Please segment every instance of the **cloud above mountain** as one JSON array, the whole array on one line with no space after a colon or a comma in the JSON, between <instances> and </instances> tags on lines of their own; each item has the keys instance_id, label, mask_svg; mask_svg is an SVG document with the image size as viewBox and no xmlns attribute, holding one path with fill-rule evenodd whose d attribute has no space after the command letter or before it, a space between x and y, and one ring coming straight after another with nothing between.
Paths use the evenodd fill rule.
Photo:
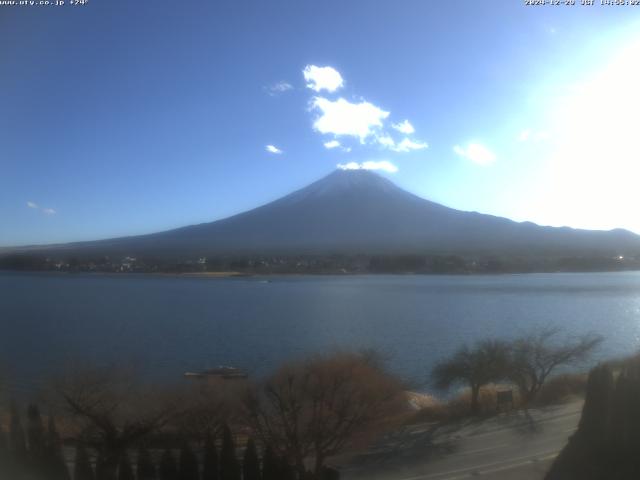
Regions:
<instances>
[{"instance_id":1,"label":"cloud above mountain","mask_svg":"<svg viewBox=\"0 0 640 480\"><path fill-rule=\"evenodd\" d=\"M333 101L323 97L314 97L311 104L311 109L320 112L313 125L315 130L323 134L332 134L336 136L350 136L358 138L361 144L383 126L383 120L388 117L389 113L370 103L365 101L354 103L348 101L343 98Z\"/></svg>"},{"instance_id":2,"label":"cloud above mountain","mask_svg":"<svg viewBox=\"0 0 640 480\"><path fill-rule=\"evenodd\" d=\"M477 143L472 143L465 147L457 145L453 147L453 151L458 155L469 160L478 165L485 166L493 164L496 159L496 155L486 147Z\"/></svg>"},{"instance_id":3,"label":"cloud above mountain","mask_svg":"<svg viewBox=\"0 0 640 480\"><path fill-rule=\"evenodd\" d=\"M411 134L415 133L415 129L411 123L407 120L404 120L403 122L392 124L392 128L404 134Z\"/></svg>"},{"instance_id":4,"label":"cloud above mountain","mask_svg":"<svg viewBox=\"0 0 640 480\"><path fill-rule=\"evenodd\" d=\"M306 86L316 92L320 92L323 90L330 92L334 92L343 86L344 82L342 76L337 70L330 66L320 67L313 65L307 65L303 71L303 75L306 82Z\"/></svg>"},{"instance_id":5,"label":"cloud above mountain","mask_svg":"<svg viewBox=\"0 0 640 480\"><path fill-rule=\"evenodd\" d=\"M416 131L412 123L407 119L393 123L389 123L390 112L371 102L360 97L350 99L343 95L336 98L331 95L338 90L344 88L344 80L340 72L330 66L307 65L302 71L306 88L322 94L311 97L308 110L313 116L312 129L322 135L330 137L324 139L323 146L328 150L335 150L347 155L355 148L385 150L396 153L408 153L428 148L428 143L411 137ZM287 82L281 81L265 88L268 93L273 96L295 88ZM276 155L282 154L284 150L272 144L264 146L267 152Z\"/></svg>"},{"instance_id":6,"label":"cloud above mountain","mask_svg":"<svg viewBox=\"0 0 640 480\"><path fill-rule=\"evenodd\" d=\"M359 163L357 162L351 162L343 164L338 164L337 168L341 170L376 170L385 171L389 173L394 173L399 170L397 166L391 162L386 160L382 160L380 161L367 161Z\"/></svg>"},{"instance_id":7,"label":"cloud above mountain","mask_svg":"<svg viewBox=\"0 0 640 480\"><path fill-rule=\"evenodd\" d=\"M387 133L376 138L377 142L384 147L392 151L404 153L409 152L415 150L420 150L428 148L428 144L424 142L420 142L414 141L407 137L404 137L401 141L397 142L391 137Z\"/></svg>"},{"instance_id":8,"label":"cloud above mountain","mask_svg":"<svg viewBox=\"0 0 640 480\"><path fill-rule=\"evenodd\" d=\"M428 148L428 143L409 137L415 133L415 128L407 118L399 122L388 124L390 112L372 102L359 97L356 101L342 96L333 99L326 95L311 97L309 111L314 112L313 129L323 135L331 135L334 139L323 141L324 147L331 150L339 148L344 152L351 152L351 146L345 145L344 141L350 138L360 147L383 149L396 153L407 153ZM325 90L330 94L345 86L342 75L332 67L320 67L313 65L307 65L303 71L307 87L317 92Z\"/></svg>"}]
</instances>

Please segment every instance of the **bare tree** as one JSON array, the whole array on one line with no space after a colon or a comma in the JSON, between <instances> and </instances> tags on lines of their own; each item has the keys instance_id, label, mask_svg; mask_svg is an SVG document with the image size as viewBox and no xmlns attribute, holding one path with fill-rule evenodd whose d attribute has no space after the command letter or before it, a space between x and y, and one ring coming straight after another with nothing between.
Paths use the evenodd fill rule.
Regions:
<instances>
[{"instance_id":1,"label":"bare tree","mask_svg":"<svg viewBox=\"0 0 640 480\"><path fill-rule=\"evenodd\" d=\"M271 446L294 463L300 475L305 472L305 461L311 458L315 472L319 474L327 458L341 451L353 436L375 419L394 408L402 390L400 383L365 356L351 353L339 353L329 356L318 356L305 361L285 365L259 387L250 391L246 403L249 422L265 444Z\"/></svg>"},{"instance_id":2,"label":"bare tree","mask_svg":"<svg viewBox=\"0 0 640 480\"><path fill-rule=\"evenodd\" d=\"M511 343L511 351L509 365L509 377L518 388L525 405L533 401L551 373L559 367L577 364L586 360L597 346L602 342L602 337L594 334L588 334L572 339L558 340L559 328L545 328L515 340Z\"/></svg>"},{"instance_id":3,"label":"bare tree","mask_svg":"<svg viewBox=\"0 0 640 480\"><path fill-rule=\"evenodd\" d=\"M207 438L217 436L222 430L223 425L235 423L242 414L242 400L247 388L246 382L239 380L208 379L204 380L196 380L193 384L185 386L180 392L181 403L182 407L180 413L173 418L170 425L181 435L186 438L195 439L204 445Z\"/></svg>"},{"instance_id":4,"label":"bare tree","mask_svg":"<svg viewBox=\"0 0 640 480\"><path fill-rule=\"evenodd\" d=\"M495 340L485 340L477 343L472 349L465 345L450 358L436 365L431 372L437 388L448 388L457 383L467 385L471 391L471 411L474 415L479 412L479 399L480 389L486 384L504 379L507 375L507 366L509 358L509 347L506 342Z\"/></svg>"},{"instance_id":5,"label":"bare tree","mask_svg":"<svg viewBox=\"0 0 640 480\"><path fill-rule=\"evenodd\" d=\"M109 368L91 368L73 374L59 383L58 389L69 411L78 421L82 437L99 450L101 461L97 468L105 479L111 480L115 478L117 468L123 454L143 437L160 428L177 412L177 403L150 387L140 384L130 372Z\"/></svg>"}]
</instances>

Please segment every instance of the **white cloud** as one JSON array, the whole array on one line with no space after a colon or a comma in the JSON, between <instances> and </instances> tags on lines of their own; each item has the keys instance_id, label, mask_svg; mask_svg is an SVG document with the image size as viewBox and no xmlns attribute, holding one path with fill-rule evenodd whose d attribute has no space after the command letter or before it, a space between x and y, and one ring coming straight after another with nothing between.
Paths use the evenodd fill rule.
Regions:
<instances>
[{"instance_id":1,"label":"white cloud","mask_svg":"<svg viewBox=\"0 0 640 480\"><path fill-rule=\"evenodd\" d=\"M294 87L289 83L285 81L280 81L268 87L266 87L267 92L271 95L274 96L285 92L293 89Z\"/></svg>"},{"instance_id":2,"label":"white cloud","mask_svg":"<svg viewBox=\"0 0 640 480\"><path fill-rule=\"evenodd\" d=\"M275 146L270 144L271 145L266 145L265 150L270 153L275 154L282 154L283 152L283 151Z\"/></svg>"},{"instance_id":3,"label":"white cloud","mask_svg":"<svg viewBox=\"0 0 640 480\"><path fill-rule=\"evenodd\" d=\"M340 141L333 139L335 140L328 141L324 143L324 147L328 149L339 149L344 152L349 152L351 151L351 147L346 147L342 145Z\"/></svg>"},{"instance_id":4,"label":"white cloud","mask_svg":"<svg viewBox=\"0 0 640 480\"><path fill-rule=\"evenodd\" d=\"M328 149L333 149L341 146L341 144L339 141L335 140L332 140L324 143L324 147Z\"/></svg>"},{"instance_id":5,"label":"white cloud","mask_svg":"<svg viewBox=\"0 0 640 480\"><path fill-rule=\"evenodd\" d=\"M361 169L361 167L359 163L355 162L350 162L348 163L342 164L338 164L336 165L338 169L343 170L357 170Z\"/></svg>"},{"instance_id":6,"label":"white cloud","mask_svg":"<svg viewBox=\"0 0 640 480\"><path fill-rule=\"evenodd\" d=\"M404 120L404 121L396 124L392 124L392 128L404 134L411 134L415 132L415 128L413 126L408 120Z\"/></svg>"},{"instance_id":7,"label":"white cloud","mask_svg":"<svg viewBox=\"0 0 640 480\"><path fill-rule=\"evenodd\" d=\"M419 150L423 149L428 148L428 144L423 142L417 142L410 139L406 137L397 144L394 139L387 134L383 134L376 137L376 141L381 145L386 148L395 152L400 152L404 153L409 152L415 150Z\"/></svg>"},{"instance_id":8,"label":"white cloud","mask_svg":"<svg viewBox=\"0 0 640 480\"><path fill-rule=\"evenodd\" d=\"M360 144L378 145L382 148L395 152L409 152L428 148L428 143L408 138L411 134L415 133L415 127L406 119L389 125L385 122L391 113L367 101L363 100L350 101L343 98L331 100L323 96L316 96L311 99L309 110L317 114L313 124L314 130L322 134L332 135L338 137L324 143L325 148L330 149L338 148L343 151L348 152L351 148L344 147L340 137L349 136L358 138ZM308 65L303 72L307 83L307 87L317 92L324 90L332 92L343 86L343 80L339 73L331 67L318 67L314 65ZM394 138L395 134L390 128L401 133L404 137Z\"/></svg>"},{"instance_id":9,"label":"white cloud","mask_svg":"<svg viewBox=\"0 0 640 480\"><path fill-rule=\"evenodd\" d=\"M355 162L351 162L344 164L338 164L336 168L343 170L380 170L385 171L389 173L394 173L398 171L398 167L392 163L386 160L380 161L367 161L360 163Z\"/></svg>"},{"instance_id":10,"label":"white cloud","mask_svg":"<svg viewBox=\"0 0 640 480\"><path fill-rule=\"evenodd\" d=\"M320 67L313 65L307 65L302 72L307 83L306 86L314 91L319 92L324 89L329 92L333 92L342 87L344 83L342 77L339 72L330 66Z\"/></svg>"},{"instance_id":11,"label":"white cloud","mask_svg":"<svg viewBox=\"0 0 640 480\"><path fill-rule=\"evenodd\" d=\"M416 142L406 137L394 147L394 151L399 152L408 152L414 150L419 150L428 148L428 144L423 142Z\"/></svg>"},{"instance_id":12,"label":"white cloud","mask_svg":"<svg viewBox=\"0 0 640 480\"><path fill-rule=\"evenodd\" d=\"M321 111L321 114L314 123L314 129L323 134L346 135L359 137L361 144L369 136L373 134L376 129L382 127L382 121L388 117L389 113L368 102L352 103L342 98L332 101L322 97L315 97L312 102L312 109L317 109Z\"/></svg>"},{"instance_id":13,"label":"white cloud","mask_svg":"<svg viewBox=\"0 0 640 480\"><path fill-rule=\"evenodd\" d=\"M381 145L387 148L393 149L395 146L395 141L389 135L385 134L377 137L376 136L376 141Z\"/></svg>"},{"instance_id":14,"label":"white cloud","mask_svg":"<svg viewBox=\"0 0 640 480\"><path fill-rule=\"evenodd\" d=\"M479 165L486 166L492 164L496 159L495 154L481 144L471 143L465 148L458 145L454 146L453 150L458 155L468 159Z\"/></svg>"},{"instance_id":15,"label":"white cloud","mask_svg":"<svg viewBox=\"0 0 640 480\"><path fill-rule=\"evenodd\" d=\"M394 164L388 161L385 160L381 161L366 161L361 164L361 168L365 170L382 170L390 173L394 173L398 171L398 167Z\"/></svg>"},{"instance_id":16,"label":"white cloud","mask_svg":"<svg viewBox=\"0 0 640 480\"><path fill-rule=\"evenodd\" d=\"M45 214L50 215L52 215L57 213L55 209L51 208L40 207L38 204L32 201L27 201L26 204L29 208L38 210Z\"/></svg>"}]
</instances>

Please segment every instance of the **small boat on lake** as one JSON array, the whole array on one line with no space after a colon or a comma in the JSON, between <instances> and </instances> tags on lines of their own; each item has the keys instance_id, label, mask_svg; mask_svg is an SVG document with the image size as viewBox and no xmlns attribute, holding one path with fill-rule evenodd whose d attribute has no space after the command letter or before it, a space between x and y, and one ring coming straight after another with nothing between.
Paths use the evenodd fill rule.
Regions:
<instances>
[{"instance_id":1,"label":"small boat on lake","mask_svg":"<svg viewBox=\"0 0 640 480\"><path fill-rule=\"evenodd\" d=\"M225 366L220 366L218 367L209 369L198 372L185 372L184 376L189 378L206 379L216 379L231 380L244 379L248 378L248 373L241 369L235 367Z\"/></svg>"}]
</instances>

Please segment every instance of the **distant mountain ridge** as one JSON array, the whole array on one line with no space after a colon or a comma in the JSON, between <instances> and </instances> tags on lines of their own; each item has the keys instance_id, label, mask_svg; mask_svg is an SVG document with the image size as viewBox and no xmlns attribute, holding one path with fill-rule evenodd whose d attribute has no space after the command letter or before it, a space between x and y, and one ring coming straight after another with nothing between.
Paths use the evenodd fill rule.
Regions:
<instances>
[{"instance_id":1,"label":"distant mountain ridge","mask_svg":"<svg viewBox=\"0 0 640 480\"><path fill-rule=\"evenodd\" d=\"M237 254L257 255L276 254L456 254L559 255L640 255L640 236L625 230L596 231L539 226L530 222L519 223L508 219L479 213L455 210L419 197L400 188L389 180L371 171L359 170L336 170L320 180L266 205L220 220L147 235L66 244L28 249L49 254L148 256L187 258L202 256Z\"/></svg>"}]
</instances>

